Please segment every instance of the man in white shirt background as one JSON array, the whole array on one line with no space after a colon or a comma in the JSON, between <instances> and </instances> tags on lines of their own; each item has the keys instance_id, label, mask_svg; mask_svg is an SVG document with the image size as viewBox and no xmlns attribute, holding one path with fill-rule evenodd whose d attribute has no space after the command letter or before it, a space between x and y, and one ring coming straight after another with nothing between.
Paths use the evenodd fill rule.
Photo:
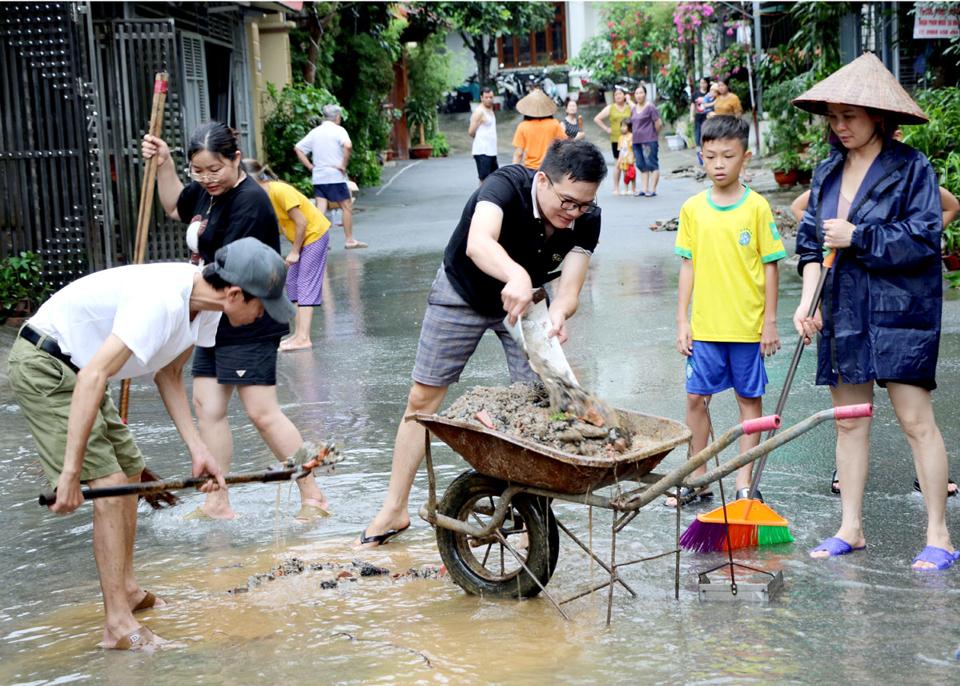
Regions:
<instances>
[{"instance_id":1,"label":"man in white shirt background","mask_svg":"<svg viewBox=\"0 0 960 686\"><path fill-rule=\"evenodd\" d=\"M352 203L346 172L352 150L352 143L346 130L341 126L341 107L334 105L328 105L323 108L325 120L321 125L314 128L295 145L294 150L298 158L305 167L311 171L317 207L325 214L329 204L336 202L342 211L342 222L344 229L346 249L367 248L367 244L354 238L352 230Z\"/></svg>"}]
</instances>

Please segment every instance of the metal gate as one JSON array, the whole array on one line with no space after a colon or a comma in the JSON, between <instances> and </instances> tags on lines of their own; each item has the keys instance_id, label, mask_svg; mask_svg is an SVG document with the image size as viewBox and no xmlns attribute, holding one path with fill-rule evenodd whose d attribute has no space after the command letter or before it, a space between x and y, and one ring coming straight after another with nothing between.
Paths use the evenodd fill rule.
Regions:
<instances>
[{"instance_id":1,"label":"metal gate","mask_svg":"<svg viewBox=\"0 0 960 686\"><path fill-rule=\"evenodd\" d=\"M94 110L91 82L83 73L88 62L83 40L84 6L71 3L44 3L24 4L0 3L0 190L0 258L27 250L38 253L43 258L46 279L55 289L98 266L100 245L99 227L91 218L95 204L97 162L89 153L97 144L95 127L88 127Z\"/></svg>"},{"instance_id":2,"label":"metal gate","mask_svg":"<svg viewBox=\"0 0 960 686\"><path fill-rule=\"evenodd\" d=\"M155 73L166 69L169 73L168 91L164 114L163 135L173 154L173 161L179 173L184 163L184 136L181 107L182 89L177 37L173 19L125 20L95 22L99 72L97 78L109 117L105 121L104 167L109 170L109 188L114 210L113 233L115 241L109 248L117 252L110 261L114 264L128 262L133 252L144 165L140 153L140 142L149 124ZM167 218L156 202L148 235L147 260L174 260L187 258L182 225Z\"/></svg>"}]
</instances>

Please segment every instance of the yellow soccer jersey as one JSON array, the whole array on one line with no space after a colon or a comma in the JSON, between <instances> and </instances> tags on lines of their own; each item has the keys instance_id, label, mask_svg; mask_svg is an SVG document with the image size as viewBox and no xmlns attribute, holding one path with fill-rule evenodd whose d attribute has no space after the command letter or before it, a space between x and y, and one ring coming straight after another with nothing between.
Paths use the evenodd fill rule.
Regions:
<instances>
[{"instance_id":1,"label":"yellow soccer jersey","mask_svg":"<svg viewBox=\"0 0 960 686\"><path fill-rule=\"evenodd\" d=\"M785 258L786 253L767 201L759 194L746 187L740 200L729 206L719 206L712 201L711 188L688 199L681 209L675 254L692 261L694 272L691 327L694 340L721 342L760 342L764 311L765 285L764 265Z\"/></svg>"},{"instance_id":2,"label":"yellow soccer jersey","mask_svg":"<svg viewBox=\"0 0 960 686\"><path fill-rule=\"evenodd\" d=\"M289 216L288 211L294 208L298 208L307 220L307 224L303 246L307 246L321 238L330 229L330 222L311 201L293 187L283 182L273 181L268 184L268 194L278 219L280 230L289 241L293 242L296 234L296 224Z\"/></svg>"}]
</instances>

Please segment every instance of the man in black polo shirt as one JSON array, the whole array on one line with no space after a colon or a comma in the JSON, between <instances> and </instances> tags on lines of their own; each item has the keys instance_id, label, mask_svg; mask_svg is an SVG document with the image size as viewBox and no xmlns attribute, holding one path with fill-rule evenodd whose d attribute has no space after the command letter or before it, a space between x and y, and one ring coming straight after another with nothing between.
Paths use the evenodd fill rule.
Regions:
<instances>
[{"instance_id":1,"label":"man in black polo shirt","mask_svg":"<svg viewBox=\"0 0 960 686\"><path fill-rule=\"evenodd\" d=\"M437 412L449 386L456 381L486 330L491 329L501 338L512 381L532 381L536 379L523 354L510 337L503 323L505 314L513 324L531 301L534 289L558 277L549 310L553 327L551 333L566 341L566 320L575 313L591 256L599 238L601 217L594 200L607 168L600 149L584 140L563 140L552 143L539 170L533 171L519 165L510 165L492 173L470 197L444 253L444 259L429 294L413 374L413 383L404 414ZM391 479L383 506L360 537L358 545L377 546L409 527L408 500L413 480L424 455L423 429L415 423L401 421L395 441Z\"/></svg>"}]
</instances>

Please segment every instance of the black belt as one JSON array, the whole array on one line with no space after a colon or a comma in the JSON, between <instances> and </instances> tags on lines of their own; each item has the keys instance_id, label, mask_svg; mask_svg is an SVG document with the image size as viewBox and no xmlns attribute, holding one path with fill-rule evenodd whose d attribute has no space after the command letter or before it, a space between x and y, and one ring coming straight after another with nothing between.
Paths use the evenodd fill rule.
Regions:
<instances>
[{"instance_id":1,"label":"black belt","mask_svg":"<svg viewBox=\"0 0 960 686\"><path fill-rule=\"evenodd\" d=\"M23 338L41 350L60 360L76 373L79 373L79 368L73 363L70 357L62 352L57 342L53 339L32 329L29 325L25 325L19 332L19 336Z\"/></svg>"}]
</instances>

